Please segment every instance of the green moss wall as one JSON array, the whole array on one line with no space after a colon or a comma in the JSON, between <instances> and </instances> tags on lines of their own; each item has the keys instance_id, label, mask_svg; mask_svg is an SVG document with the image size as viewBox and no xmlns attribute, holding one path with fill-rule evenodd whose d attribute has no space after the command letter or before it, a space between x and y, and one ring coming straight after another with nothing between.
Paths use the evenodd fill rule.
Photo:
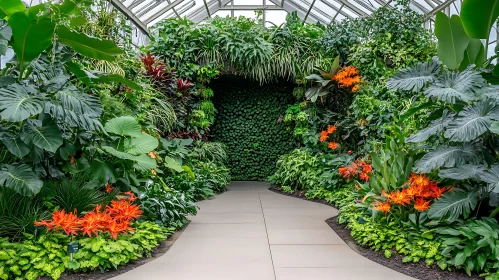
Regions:
<instances>
[{"instance_id":1,"label":"green moss wall","mask_svg":"<svg viewBox=\"0 0 499 280\"><path fill-rule=\"evenodd\" d=\"M218 111L211 132L215 140L226 144L229 158L228 166L230 169L233 180L263 180L275 172L276 162L280 156L292 150L294 146L291 132L286 130L282 119L288 106L294 102L292 94L293 87L289 84L283 83L265 84L261 85L239 77L231 76L223 76L210 84L215 96L214 100L215 107Z\"/></svg>"}]
</instances>

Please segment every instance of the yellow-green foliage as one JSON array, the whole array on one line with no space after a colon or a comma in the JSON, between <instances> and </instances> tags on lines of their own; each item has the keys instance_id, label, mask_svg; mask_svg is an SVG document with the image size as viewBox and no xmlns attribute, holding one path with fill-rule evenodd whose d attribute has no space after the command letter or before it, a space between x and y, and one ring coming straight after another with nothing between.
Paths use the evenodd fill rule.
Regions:
<instances>
[{"instance_id":1,"label":"yellow-green foliage","mask_svg":"<svg viewBox=\"0 0 499 280\"><path fill-rule=\"evenodd\" d=\"M53 279L58 279L65 270L83 271L104 270L114 268L150 254L151 250L158 246L160 242L166 239L174 230L173 228L163 228L152 222L135 223L135 231L127 235L120 235L116 241L105 235L89 238L79 238L80 250L73 255L73 262L66 251L70 239L64 233L51 233L42 235L37 238L31 235L27 235L27 239L23 242L13 243L8 242L6 238L0 239L0 279L6 280L11 279L22 280L20 279L34 280L43 276L47 276Z\"/></svg>"}]
</instances>

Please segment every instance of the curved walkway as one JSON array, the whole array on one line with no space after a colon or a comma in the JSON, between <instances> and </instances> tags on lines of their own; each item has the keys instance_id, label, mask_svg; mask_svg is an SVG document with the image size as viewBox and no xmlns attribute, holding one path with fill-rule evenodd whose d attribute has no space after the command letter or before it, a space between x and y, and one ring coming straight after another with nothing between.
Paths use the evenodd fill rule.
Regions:
<instances>
[{"instance_id":1,"label":"curved walkway","mask_svg":"<svg viewBox=\"0 0 499 280\"><path fill-rule=\"evenodd\" d=\"M111 279L116 280L158 280L162 279L189 280L318 280L326 279L343 280L359 280L363 279L378 280L406 280L413 279L369 260L351 250L324 221L337 214L337 210L328 206L282 195L269 191L267 183L255 182L233 182L226 192L213 199L199 202L200 211L166 254L140 267Z\"/></svg>"}]
</instances>

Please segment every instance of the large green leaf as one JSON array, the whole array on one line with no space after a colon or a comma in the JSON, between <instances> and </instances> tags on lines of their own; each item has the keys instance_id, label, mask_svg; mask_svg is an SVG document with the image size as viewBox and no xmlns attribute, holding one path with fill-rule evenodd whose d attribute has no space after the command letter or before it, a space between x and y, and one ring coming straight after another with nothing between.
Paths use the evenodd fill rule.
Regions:
<instances>
[{"instance_id":1,"label":"large green leaf","mask_svg":"<svg viewBox=\"0 0 499 280\"><path fill-rule=\"evenodd\" d=\"M0 55L5 55L8 48L8 44L11 38L12 34L12 30L10 26L2 26L4 27L0 27Z\"/></svg>"},{"instance_id":2,"label":"large green leaf","mask_svg":"<svg viewBox=\"0 0 499 280\"><path fill-rule=\"evenodd\" d=\"M25 11L26 7L21 0L0 0L0 19L4 19L5 17L9 17L13 14L19 12Z\"/></svg>"},{"instance_id":3,"label":"large green leaf","mask_svg":"<svg viewBox=\"0 0 499 280\"><path fill-rule=\"evenodd\" d=\"M466 164L453 168L445 169L441 169L438 174L440 178L445 178L457 180L473 179L477 179L481 177L485 170L485 166L481 165Z\"/></svg>"},{"instance_id":4,"label":"large green leaf","mask_svg":"<svg viewBox=\"0 0 499 280\"><path fill-rule=\"evenodd\" d=\"M32 123L27 123L24 127L23 131L21 134L21 140L28 144L33 144L39 148L51 152L55 153L58 148L63 144L62 134L58 127L55 123L48 123L38 126Z\"/></svg>"},{"instance_id":5,"label":"large green leaf","mask_svg":"<svg viewBox=\"0 0 499 280\"><path fill-rule=\"evenodd\" d=\"M150 152L157 148L159 143L157 138L145 133L143 133L138 137L132 138L129 143L128 153L135 155L145 154Z\"/></svg>"},{"instance_id":6,"label":"large green leaf","mask_svg":"<svg viewBox=\"0 0 499 280\"><path fill-rule=\"evenodd\" d=\"M485 182L489 184L494 192L499 193L499 165L494 165L489 168L484 171L485 172L480 173L480 179Z\"/></svg>"},{"instance_id":7,"label":"large green leaf","mask_svg":"<svg viewBox=\"0 0 499 280\"><path fill-rule=\"evenodd\" d=\"M123 152L117 150L112 147L108 146L102 146L102 149L108 153L114 156L122 159L129 160L133 161L136 164L134 165L138 170L145 171L149 171L156 168L156 161L148 156L146 155L140 155L138 156Z\"/></svg>"},{"instance_id":8,"label":"large green leaf","mask_svg":"<svg viewBox=\"0 0 499 280\"><path fill-rule=\"evenodd\" d=\"M91 117L98 117L101 115L102 111L101 105L98 97L90 96L87 94L82 93L79 89L74 86L70 86L60 91L56 94L56 98L60 101L63 108L70 110L78 114L83 114L87 115Z\"/></svg>"},{"instance_id":9,"label":"large green leaf","mask_svg":"<svg viewBox=\"0 0 499 280\"><path fill-rule=\"evenodd\" d=\"M463 142L466 141L471 141L479 137L489 129L493 121L499 121L499 107L495 102L491 102L491 100L484 100L469 106L465 107L454 120L450 122L448 127L444 135L447 138L453 141Z\"/></svg>"},{"instance_id":10,"label":"large green leaf","mask_svg":"<svg viewBox=\"0 0 499 280\"><path fill-rule=\"evenodd\" d=\"M431 82L435 80L437 74L439 74L441 70L441 63L435 57L429 62L419 63L413 67L404 69L400 71L387 81L386 87L393 90L404 90L413 92L418 93Z\"/></svg>"},{"instance_id":11,"label":"large green leaf","mask_svg":"<svg viewBox=\"0 0 499 280\"><path fill-rule=\"evenodd\" d=\"M116 177L113 166L112 165L102 161L96 159L96 160L92 161L90 169L92 178L97 180L102 184L113 183L116 181Z\"/></svg>"},{"instance_id":12,"label":"large green leaf","mask_svg":"<svg viewBox=\"0 0 499 280\"><path fill-rule=\"evenodd\" d=\"M473 191L467 191L455 189L453 191L446 193L434 203L432 205L428 213L429 217L433 219L441 220L445 220L449 222L452 222L456 220L462 215L466 218L468 217L472 210L474 210L477 205L478 201L478 189Z\"/></svg>"},{"instance_id":13,"label":"large green leaf","mask_svg":"<svg viewBox=\"0 0 499 280\"><path fill-rule=\"evenodd\" d=\"M142 134L141 127L134 117L128 116L120 116L122 117L117 117L110 120L106 123L104 127L107 132L123 136L140 137Z\"/></svg>"},{"instance_id":14,"label":"large green leaf","mask_svg":"<svg viewBox=\"0 0 499 280\"><path fill-rule=\"evenodd\" d=\"M443 131L453 119L453 115L449 111L445 111L442 116L442 117L438 119L431 122L430 123L427 127L421 130L417 133L412 135L406 139L406 142L413 143L417 143L425 141L430 137Z\"/></svg>"},{"instance_id":15,"label":"large green leaf","mask_svg":"<svg viewBox=\"0 0 499 280\"><path fill-rule=\"evenodd\" d=\"M453 72L445 71L443 75L441 76L425 90L424 94L430 97L434 97L445 102L452 103L456 103L460 101L467 102L479 99L475 94L485 85L485 81L479 73L470 69L462 72Z\"/></svg>"},{"instance_id":16,"label":"large green leaf","mask_svg":"<svg viewBox=\"0 0 499 280\"><path fill-rule=\"evenodd\" d=\"M142 87L134 82L130 80L129 80L122 76L117 74L116 74L95 73L96 77L98 78L92 80L97 83L112 83L114 82L123 84L128 87L135 90L142 90Z\"/></svg>"},{"instance_id":17,"label":"large green leaf","mask_svg":"<svg viewBox=\"0 0 499 280\"><path fill-rule=\"evenodd\" d=\"M13 41L12 46L20 65L21 72L22 74L26 66L52 44L55 25L50 19L44 18L38 21L33 21L23 12L17 12L10 17L8 22L12 30Z\"/></svg>"},{"instance_id":18,"label":"large green leaf","mask_svg":"<svg viewBox=\"0 0 499 280\"><path fill-rule=\"evenodd\" d=\"M96 38L87 36L87 35L69 30L67 27L60 25L57 28L56 33L60 42L70 47L79 53L88 57L99 60L114 61L116 55L124 54L123 52L113 41L107 40L103 40Z\"/></svg>"},{"instance_id":19,"label":"large green leaf","mask_svg":"<svg viewBox=\"0 0 499 280\"><path fill-rule=\"evenodd\" d=\"M479 39L470 39L470 41L467 48L465 52L464 58L459 68L460 71L464 71L469 65L473 64L479 67L481 67L485 61L486 59L485 48L484 46Z\"/></svg>"},{"instance_id":20,"label":"large green leaf","mask_svg":"<svg viewBox=\"0 0 499 280\"><path fill-rule=\"evenodd\" d=\"M464 58L464 53L469 44L470 38L466 35L460 16L454 15L450 18L442 12L437 12L435 24L435 34L438 39L438 47L437 52L438 56L443 63L453 70L457 69L460 65Z\"/></svg>"},{"instance_id":21,"label":"large green leaf","mask_svg":"<svg viewBox=\"0 0 499 280\"><path fill-rule=\"evenodd\" d=\"M463 25L465 30L469 37L479 39L485 39L489 38L490 32L493 25L496 21L499 14L499 2L496 0L464 0L462 3L461 12L461 16Z\"/></svg>"},{"instance_id":22,"label":"large green leaf","mask_svg":"<svg viewBox=\"0 0 499 280\"><path fill-rule=\"evenodd\" d=\"M19 158L23 158L25 156L29 153L30 149L19 137L14 135L7 134L0 137L0 139L2 142L12 154Z\"/></svg>"},{"instance_id":23,"label":"large green leaf","mask_svg":"<svg viewBox=\"0 0 499 280\"><path fill-rule=\"evenodd\" d=\"M33 196L39 192L43 185L43 181L39 179L29 166L24 164L18 165L3 165L0 169L0 185L5 187L10 188L23 195L28 196Z\"/></svg>"},{"instance_id":24,"label":"large green leaf","mask_svg":"<svg viewBox=\"0 0 499 280\"><path fill-rule=\"evenodd\" d=\"M4 88L0 88L0 116L7 121L15 122L22 121L29 118L31 116L41 113L43 110L45 95L40 93L34 88L30 86L24 86L16 83Z\"/></svg>"},{"instance_id":25,"label":"large green leaf","mask_svg":"<svg viewBox=\"0 0 499 280\"><path fill-rule=\"evenodd\" d=\"M184 170L180 164L174 159L170 157L166 156L165 156L164 160L165 162L165 167L166 167L178 172L183 172Z\"/></svg>"},{"instance_id":26,"label":"large green leaf","mask_svg":"<svg viewBox=\"0 0 499 280\"><path fill-rule=\"evenodd\" d=\"M476 164L480 163L483 159L481 155L482 151L479 147L470 143L465 143L460 146L440 146L436 149L426 154L416 163L415 167L415 171L421 173L428 173L435 169L445 167L454 167L469 163L470 164Z\"/></svg>"}]
</instances>

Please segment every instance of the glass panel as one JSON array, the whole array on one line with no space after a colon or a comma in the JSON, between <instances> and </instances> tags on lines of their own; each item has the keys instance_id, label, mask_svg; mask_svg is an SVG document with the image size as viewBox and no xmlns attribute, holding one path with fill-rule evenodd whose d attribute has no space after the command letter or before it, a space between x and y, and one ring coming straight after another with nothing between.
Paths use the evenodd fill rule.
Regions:
<instances>
[{"instance_id":1,"label":"glass panel","mask_svg":"<svg viewBox=\"0 0 499 280\"><path fill-rule=\"evenodd\" d=\"M270 10L266 12L266 22L265 26L269 27L274 25L272 24L279 25L285 22L286 17L288 13L285 11L274 10Z\"/></svg>"}]
</instances>

